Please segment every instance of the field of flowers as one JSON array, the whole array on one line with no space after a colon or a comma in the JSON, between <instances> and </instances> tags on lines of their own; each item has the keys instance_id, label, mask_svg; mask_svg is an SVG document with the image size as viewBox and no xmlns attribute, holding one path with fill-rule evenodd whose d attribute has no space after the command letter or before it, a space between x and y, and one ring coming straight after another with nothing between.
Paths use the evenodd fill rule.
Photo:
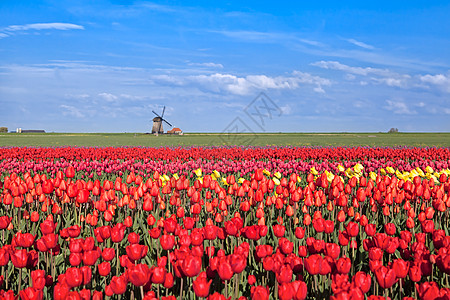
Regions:
<instances>
[{"instance_id":1,"label":"field of flowers","mask_svg":"<svg viewBox=\"0 0 450 300\"><path fill-rule=\"evenodd\" d=\"M0 299L233 299L450 299L450 219L450 148L300 148L288 147L97 148L0 148Z\"/></svg>"}]
</instances>

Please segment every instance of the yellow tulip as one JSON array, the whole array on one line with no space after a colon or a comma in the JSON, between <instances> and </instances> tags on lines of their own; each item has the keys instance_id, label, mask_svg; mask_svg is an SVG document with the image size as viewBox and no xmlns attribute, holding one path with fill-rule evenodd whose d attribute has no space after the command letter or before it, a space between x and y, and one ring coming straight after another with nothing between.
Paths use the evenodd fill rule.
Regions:
<instances>
[{"instance_id":1,"label":"yellow tulip","mask_svg":"<svg viewBox=\"0 0 450 300\"><path fill-rule=\"evenodd\" d=\"M202 172L201 168L198 169L193 172L195 173L197 177L201 177L202 176Z\"/></svg>"},{"instance_id":2,"label":"yellow tulip","mask_svg":"<svg viewBox=\"0 0 450 300\"><path fill-rule=\"evenodd\" d=\"M165 174L163 175L164 181L170 181L170 177L169 179L168 175Z\"/></svg>"},{"instance_id":3,"label":"yellow tulip","mask_svg":"<svg viewBox=\"0 0 450 300\"><path fill-rule=\"evenodd\" d=\"M270 172L266 169L264 169L263 172L266 176L270 176Z\"/></svg>"},{"instance_id":4,"label":"yellow tulip","mask_svg":"<svg viewBox=\"0 0 450 300\"><path fill-rule=\"evenodd\" d=\"M328 181L331 182L332 182L333 178L334 180L335 175L330 172L326 171L325 171L327 178Z\"/></svg>"},{"instance_id":5,"label":"yellow tulip","mask_svg":"<svg viewBox=\"0 0 450 300\"><path fill-rule=\"evenodd\" d=\"M435 172L434 171L430 166L428 166L425 168L426 172L431 174Z\"/></svg>"},{"instance_id":6,"label":"yellow tulip","mask_svg":"<svg viewBox=\"0 0 450 300\"><path fill-rule=\"evenodd\" d=\"M203 184L203 177L198 177L200 178L197 178L200 182L201 183Z\"/></svg>"},{"instance_id":7,"label":"yellow tulip","mask_svg":"<svg viewBox=\"0 0 450 300\"><path fill-rule=\"evenodd\" d=\"M345 172L346 176L350 178L353 177L355 173L352 169L348 168Z\"/></svg>"},{"instance_id":8,"label":"yellow tulip","mask_svg":"<svg viewBox=\"0 0 450 300\"><path fill-rule=\"evenodd\" d=\"M345 169L342 165L338 165L338 169L340 172L344 172L345 170Z\"/></svg>"},{"instance_id":9,"label":"yellow tulip","mask_svg":"<svg viewBox=\"0 0 450 300\"><path fill-rule=\"evenodd\" d=\"M216 178L220 178L220 173L216 170L214 170L213 173L214 174Z\"/></svg>"},{"instance_id":10,"label":"yellow tulip","mask_svg":"<svg viewBox=\"0 0 450 300\"><path fill-rule=\"evenodd\" d=\"M301 177L299 176L297 176L297 182L300 183L301 181Z\"/></svg>"},{"instance_id":11,"label":"yellow tulip","mask_svg":"<svg viewBox=\"0 0 450 300\"><path fill-rule=\"evenodd\" d=\"M395 172L395 171L391 166L387 166L389 167L386 167L386 169L390 174L394 174Z\"/></svg>"},{"instance_id":12,"label":"yellow tulip","mask_svg":"<svg viewBox=\"0 0 450 300\"><path fill-rule=\"evenodd\" d=\"M173 175L173 179L174 177L177 181L179 178L179 177L177 173L176 173L174 174Z\"/></svg>"},{"instance_id":13,"label":"yellow tulip","mask_svg":"<svg viewBox=\"0 0 450 300\"><path fill-rule=\"evenodd\" d=\"M226 178L222 178L222 180L221 178L222 184L227 185L228 185Z\"/></svg>"},{"instance_id":14,"label":"yellow tulip","mask_svg":"<svg viewBox=\"0 0 450 300\"><path fill-rule=\"evenodd\" d=\"M275 185L280 185L280 182L278 178L274 177L271 179L274 181Z\"/></svg>"},{"instance_id":15,"label":"yellow tulip","mask_svg":"<svg viewBox=\"0 0 450 300\"><path fill-rule=\"evenodd\" d=\"M375 181L377 177L377 174L374 172L370 172L369 175L372 180Z\"/></svg>"},{"instance_id":16,"label":"yellow tulip","mask_svg":"<svg viewBox=\"0 0 450 300\"><path fill-rule=\"evenodd\" d=\"M316 167L312 167L310 170L310 172L314 175L318 175L318 171L314 168Z\"/></svg>"},{"instance_id":17,"label":"yellow tulip","mask_svg":"<svg viewBox=\"0 0 450 300\"><path fill-rule=\"evenodd\" d=\"M353 167L353 168L355 172L360 173L363 169L364 171L364 168L362 164L358 163Z\"/></svg>"},{"instance_id":18,"label":"yellow tulip","mask_svg":"<svg viewBox=\"0 0 450 300\"><path fill-rule=\"evenodd\" d=\"M281 173L280 172L276 172L275 174L274 172L274 176L279 179L281 178Z\"/></svg>"},{"instance_id":19,"label":"yellow tulip","mask_svg":"<svg viewBox=\"0 0 450 300\"><path fill-rule=\"evenodd\" d=\"M417 166L416 170L418 174L420 177L424 177L425 175L423 171L423 170L418 167Z\"/></svg>"},{"instance_id":20,"label":"yellow tulip","mask_svg":"<svg viewBox=\"0 0 450 300\"><path fill-rule=\"evenodd\" d=\"M245 179L241 177L241 178L238 179L238 183L242 184L245 180Z\"/></svg>"}]
</instances>

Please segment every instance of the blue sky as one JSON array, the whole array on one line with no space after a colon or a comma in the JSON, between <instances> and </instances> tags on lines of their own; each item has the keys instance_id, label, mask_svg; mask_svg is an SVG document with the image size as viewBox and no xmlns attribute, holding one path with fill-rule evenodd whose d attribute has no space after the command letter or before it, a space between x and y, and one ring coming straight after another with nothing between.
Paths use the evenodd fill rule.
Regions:
<instances>
[{"instance_id":1,"label":"blue sky","mask_svg":"<svg viewBox=\"0 0 450 300\"><path fill-rule=\"evenodd\" d=\"M152 110L159 112L166 106L165 116L170 123L188 132L222 132L229 129L259 132L387 132L392 126L402 131L450 131L450 5L448 1L132 1L23 1L1 0L0 8L0 126L61 132L149 132L151 127ZM274 110L260 111L265 121L261 125L248 108L258 103L261 91Z\"/></svg>"}]
</instances>

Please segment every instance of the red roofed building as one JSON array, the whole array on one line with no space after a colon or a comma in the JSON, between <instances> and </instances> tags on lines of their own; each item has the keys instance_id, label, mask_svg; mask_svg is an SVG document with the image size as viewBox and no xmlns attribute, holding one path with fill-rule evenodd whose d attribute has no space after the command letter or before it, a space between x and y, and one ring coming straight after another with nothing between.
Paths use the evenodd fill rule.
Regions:
<instances>
[{"instance_id":1,"label":"red roofed building","mask_svg":"<svg viewBox=\"0 0 450 300\"><path fill-rule=\"evenodd\" d=\"M171 134L176 134L180 135L182 134L182 130L179 128L174 128L170 130L166 133Z\"/></svg>"}]
</instances>

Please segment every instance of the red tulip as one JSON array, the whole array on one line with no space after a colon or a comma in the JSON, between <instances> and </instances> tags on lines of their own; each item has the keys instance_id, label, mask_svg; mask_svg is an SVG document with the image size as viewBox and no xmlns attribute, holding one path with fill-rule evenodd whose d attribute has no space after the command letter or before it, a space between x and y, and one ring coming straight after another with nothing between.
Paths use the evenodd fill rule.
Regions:
<instances>
[{"instance_id":1,"label":"red tulip","mask_svg":"<svg viewBox=\"0 0 450 300\"><path fill-rule=\"evenodd\" d=\"M138 264L138 265L131 267L128 271L128 279L133 285L138 286L142 286L146 284L149 281L150 277L150 271L147 265L145 264Z\"/></svg>"},{"instance_id":2,"label":"red tulip","mask_svg":"<svg viewBox=\"0 0 450 300\"><path fill-rule=\"evenodd\" d=\"M55 249L58 244L58 235L54 233L50 233L43 236L42 239L47 249Z\"/></svg>"},{"instance_id":3,"label":"red tulip","mask_svg":"<svg viewBox=\"0 0 450 300\"><path fill-rule=\"evenodd\" d=\"M396 281L396 275L395 271L384 266L380 266L375 272L378 284L383 288L390 288Z\"/></svg>"},{"instance_id":4,"label":"red tulip","mask_svg":"<svg viewBox=\"0 0 450 300\"><path fill-rule=\"evenodd\" d=\"M318 254L314 254L304 259L304 264L306 271L312 275L317 275L321 269L322 268L322 264L323 258Z\"/></svg>"},{"instance_id":5,"label":"red tulip","mask_svg":"<svg viewBox=\"0 0 450 300\"><path fill-rule=\"evenodd\" d=\"M87 266L93 266L96 262L100 256L100 255L99 251L95 250L92 250L88 251L84 251L82 259L83 259L83 263Z\"/></svg>"},{"instance_id":6,"label":"red tulip","mask_svg":"<svg viewBox=\"0 0 450 300\"><path fill-rule=\"evenodd\" d=\"M138 244L140 239L140 238L139 234L132 232L128 235L128 238L127 238L130 244Z\"/></svg>"},{"instance_id":7,"label":"red tulip","mask_svg":"<svg viewBox=\"0 0 450 300\"><path fill-rule=\"evenodd\" d=\"M174 233L177 226L177 222L172 218L166 218L168 219L164 220L164 228L167 233Z\"/></svg>"},{"instance_id":8,"label":"red tulip","mask_svg":"<svg viewBox=\"0 0 450 300\"><path fill-rule=\"evenodd\" d=\"M68 178L73 178L75 175L75 170L73 166L69 166L65 171L65 176Z\"/></svg>"},{"instance_id":9,"label":"red tulip","mask_svg":"<svg viewBox=\"0 0 450 300\"><path fill-rule=\"evenodd\" d=\"M172 235L167 235L165 234L160 237L160 243L163 249L166 250L172 250L175 244L175 237Z\"/></svg>"},{"instance_id":10,"label":"red tulip","mask_svg":"<svg viewBox=\"0 0 450 300\"><path fill-rule=\"evenodd\" d=\"M148 247L144 245L137 244L133 244L126 247L126 252L128 256L130 259L135 261L139 260L145 256L146 256L148 251Z\"/></svg>"},{"instance_id":11,"label":"red tulip","mask_svg":"<svg viewBox=\"0 0 450 300\"><path fill-rule=\"evenodd\" d=\"M6 229L9 225L11 222L12 218L7 216L1 216L0 219L0 230Z\"/></svg>"},{"instance_id":12,"label":"red tulip","mask_svg":"<svg viewBox=\"0 0 450 300\"><path fill-rule=\"evenodd\" d=\"M441 294L440 289L437 283L435 282L423 282L425 283L416 284L416 289L420 299L427 300L440 299ZM447 297L442 297L445 298Z\"/></svg>"},{"instance_id":13,"label":"red tulip","mask_svg":"<svg viewBox=\"0 0 450 300\"><path fill-rule=\"evenodd\" d=\"M347 234L351 237L356 237L358 235L359 231L359 224L351 221L347 224L346 230Z\"/></svg>"},{"instance_id":14,"label":"red tulip","mask_svg":"<svg viewBox=\"0 0 450 300\"><path fill-rule=\"evenodd\" d=\"M55 229L55 223L51 220L46 220L41 223L40 222L40 227L41 231L44 235L52 233L54 233Z\"/></svg>"},{"instance_id":15,"label":"red tulip","mask_svg":"<svg viewBox=\"0 0 450 300\"><path fill-rule=\"evenodd\" d=\"M295 234L296 238L301 239L303 239L305 234L305 229L301 227L297 227L295 230Z\"/></svg>"},{"instance_id":16,"label":"red tulip","mask_svg":"<svg viewBox=\"0 0 450 300\"><path fill-rule=\"evenodd\" d=\"M33 270L32 272L31 270L32 285L35 289L42 290L45 286L46 285L45 272L44 270Z\"/></svg>"},{"instance_id":17,"label":"red tulip","mask_svg":"<svg viewBox=\"0 0 450 300\"><path fill-rule=\"evenodd\" d=\"M352 280L353 284L355 287L359 287L363 293L367 293L370 289L371 285L371 276L361 271L359 271L353 276Z\"/></svg>"},{"instance_id":18,"label":"red tulip","mask_svg":"<svg viewBox=\"0 0 450 300\"><path fill-rule=\"evenodd\" d=\"M184 260L182 264L182 270L185 275L189 277L194 277L198 275L200 273L202 265L202 262L200 257L192 255L188 255Z\"/></svg>"},{"instance_id":19,"label":"red tulip","mask_svg":"<svg viewBox=\"0 0 450 300\"><path fill-rule=\"evenodd\" d=\"M234 253L229 258L229 262L232 268L233 272L234 273L238 274L242 272L245 268L247 265L247 260L245 256L240 254Z\"/></svg>"},{"instance_id":20,"label":"red tulip","mask_svg":"<svg viewBox=\"0 0 450 300\"><path fill-rule=\"evenodd\" d=\"M307 286L305 282L303 281L297 280L293 282L292 283L292 287L294 288L295 294L294 299L297 300L302 300L306 299L307 295Z\"/></svg>"},{"instance_id":21,"label":"red tulip","mask_svg":"<svg viewBox=\"0 0 450 300\"><path fill-rule=\"evenodd\" d=\"M226 260L219 262L218 268L217 270L220 278L225 281L230 280L233 276L234 274L230 263Z\"/></svg>"},{"instance_id":22,"label":"red tulip","mask_svg":"<svg viewBox=\"0 0 450 300\"><path fill-rule=\"evenodd\" d=\"M207 280L206 272L202 272L192 283L192 286L197 297L207 297L209 294L210 287L212 280Z\"/></svg>"},{"instance_id":23,"label":"red tulip","mask_svg":"<svg viewBox=\"0 0 450 300\"><path fill-rule=\"evenodd\" d=\"M0 266L4 266L8 264L10 259L9 253L6 248L7 247L3 247L1 248L0 249Z\"/></svg>"},{"instance_id":24,"label":"red tulip","mask_svg":"<svg viewBox=\"0 0 450 300\"><path fill-rule=\"evenodd\" d=\"M111 241L115 243L119 243L123 240L125 232L125 226L121 223L119 223L111 229Z\"/></svg>"},{"instance_id":25,"label":"red tulip","mask_svg":"<svg viewBox=\"0 0 450 300\"><path fill-rule=\"evenodd\" d=\"M53 291L53 299L58 300L66 300L70 290L69 286L68 286L65 284L57 283L54 288Z\"/></svg>"},{"instance_id":26,"label":"red tulip","mask_svg":"<svg viewBox=\"0 0 450 300\"><path fill-rule=\"evenodd\" d=\"M400 278L404 278L408 275L409 267L409 262L405 261L401 259L396 259L393 261L392 268L395 272L397 277Z\"/></svg>"},{"instance_id":27,"label":"red tulip","mask_svg":"<svg viewBox=\"0 0 450 300\"><path fill-rule=\"evenodd\" d=\"M289 283L283 283L279 285L278 290L278 298L281 300L290 300L294 298L295 292L291 284Z\"/></svg>"},{"instance_id":28,"label":"red tulip","mask_svg":"<svg viewBox=\"0 0 450 300\"><path fill-rule=\"evenodd\" d=\"M15 235L15 240L17 244L17 246L27 248L32 246L34 242L35 238L31 233L24 233L18 232L16 236Z\"/></svg>"},{"instance_id":29,"label":"red tulip","mask_svg":"<svg viewBox=\"0 0 450 300\"><path fill-rule=\"evenodd\" d=\"M284 238L280 238L279 243L279 247L282 253L286 255L292 253L294 245L294 243L289 241L288 239Z\"/></svg>"},{"instance_id":30,"label":"red tulip","mask_svg":"<svg viewBox=\"0 0 450 300\"><path fill-rule=\"evenodd\" d=\"M283 236L284 236L285 232L285 228L284 226L279 224L276 224L272 226L273 231L275 236L279 238Z\"/></svg>"},{"instance_id":31,"label":"red tulip","mask_svg":"<svg viewBox=\"0 0 450 300\"><path fill-rule=\"evenodd\" d=\"M213 225L205 225L207 226L203 227L204 234L204 238L208 240L213 240L217 238L217 227Z\"/></svg>"},{"instance_id":32,"label":"red tulip","mask_svg":"<svg viewBox=\"0 0 450 300\"><path fill-rule=\"evenodd\" d=\"M114 259L115 255L115 249L113 248L104 248L102 252L102 258L106 261L112 261Z\"/></svg>"},{"instance_id":33,"label":"red tulip","mask_svg":"<svg viewBox=\"0 0 450 300\"><path fill-rule=\"evenodd\" d=\"M21 299L32 300L36 300L43 299L43 291L38 289L36 289L33 287L29 287L24 290L19 291L19 295Z\"/></svg>"},{"instance_id":34,"label":"red tulip","mask_svg":"<svg viewBox=\"0 0 450 300\"><path fill-rule=\"evenodd\" d=\"M163 285L166 289L169 289L173 287L174 283L174 277L172 273L166 273L165 279Z\"/></svg>"},{"instance_id":35,"label":"red tulip","mask_svg":"<svg viewBox=\"0 0 450 300\"><path fill-rule=\"evenodd\" d=\"M251 288L251 299L254 300L268 300L270 295L268 287L259 286L255 286Z\"/></svg>"},{"instance_id":36,"label":"red tulip","mask_svg":"<svg viewBox=\"0 0 450 300\"><path fill-rule=\"evenodd\" d=\"M336 259L339 257L340 253L340 246L334 243L326 243L325 248L325 254L328 256L333 257L331 258Z\"/></svg>"},{"instance_id":37,"label":"red tulip","mask_svg":"<svg viewBox=\"0 0 450 300\"><path fill-rule=\"evenodd\" d=\"M346 274L350 272L351 266L352 264L350 258L344 257L342 257L338 259L336 263L336 268L338 272L342 274Z\"/></svg>"},{"instance_id":38,"label":"red tulip","mask_svg":"<svg viewBox=\"0 0 450 300\"><path fill-rule=\"evenodd\" d=\"M70 288L76 287L80 286L83 282L83 274L81 270L81 269L73 267L67 269L65 275L65 281Z\"/></svg>"},{"instance_id":39,"label":"red tulip","mask_svg":"<svg viewBox=\"0 0 450 300\"><path fill-rule=\"evenodd\" d=\"M291 282L293 274L292 267L291 269L290 265L282 265L279 271L279 272L276 273L276 278L279 283L286 283Z\"/></svg>"},{"instance_id":40,"label":"red tulip","mask_svg":"<svg viewBox=\"0 0 450 300\"><path fill-rule=\"evenodd\" d=\"M23 268L27 266L27 263L29 258L29 254L26 249L19 249L21 250L16 250L11 253L10 256L11 261L16 268Z\"/></svg>"},{"instance_id":41,"label":"red tulip","mask_svg":"<svg viewBox=\"0 0 450 300\"><path fill-rule=\"evenodd\" d=\"M81 232L81 227L78 225L74 225L67 228L68 235L72 238L75 238L79 236Z\"/></svg>"},{"instance_id":42,"label":"red tulip","mask_svg":"<svg viewBox=\"0 0 450 300\"><path fill-rule=\"evenodd\" d=\"M108 276L111 270L111 266L109 262L102 262L97 266L99 274L102 276Z\"/></svg>"},{"instance_id":43,"label":"red tulip","mask_svg":"<svg viewBox=\"0 0 450 300\"><path fill-rule=\"evenodd\" d=\"M163 267L156 267L155 269L154 267L151 277L152 283L159 284L163 284L165 280L166 273L166 269Z\"/></svg>"},{"instance_id":44,"label":"red tulip","mask_svg":"<svg viewBox=\"0 0 450 300\"><path fill-rule=\"evenodd\" d=\"M125 277L123 275L118 277L117 276L113 276L111 281L110 286L112 290L113 293L117 295L124 294L126 290L127 285L127 281Z\"/></svg>"}]
</instances>

